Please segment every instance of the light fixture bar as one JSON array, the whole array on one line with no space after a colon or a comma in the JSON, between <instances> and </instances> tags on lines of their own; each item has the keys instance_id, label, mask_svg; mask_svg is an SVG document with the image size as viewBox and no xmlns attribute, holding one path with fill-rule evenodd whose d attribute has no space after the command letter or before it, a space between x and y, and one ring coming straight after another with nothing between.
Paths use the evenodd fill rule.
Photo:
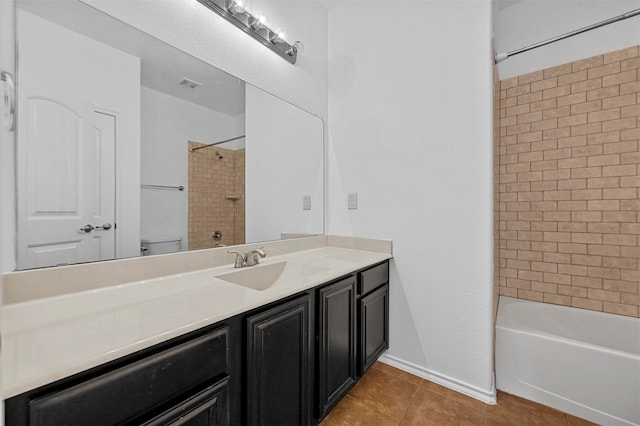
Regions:
<instances>
[{"instance_id":1,"label":"light fixture bar","mask_svg":"<svg viewBox=\"0 0 640 426\"><path fill-rule=\"evenodd\" d=\"M266 26L259 18L254 16L244 8L238 0L197 0L202 4L228 21L292 64L296 63L300 42L293 43L293 45L282 39L277 33Z\"/></svg>"}]
</instances>

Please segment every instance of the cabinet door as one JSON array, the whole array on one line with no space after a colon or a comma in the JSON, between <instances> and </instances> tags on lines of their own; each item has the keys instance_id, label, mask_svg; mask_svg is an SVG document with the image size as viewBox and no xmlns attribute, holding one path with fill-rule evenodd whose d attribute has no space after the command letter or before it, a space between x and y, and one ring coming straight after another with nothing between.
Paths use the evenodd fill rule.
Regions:
<instances>
[{"instance_id":1,"label":"cabinet door","mask_svg":"<svg viewBox=\"0 0 640 426\"><path fill-rule=\"evenodd\" d=\"M385 284L368 295L360 299L359 310L359 373L364 374L378 358L389 346L389 285Z\"/></svg>"},{"instance_id":2,"label":"cabinet door","mask_svg":"<svg viewBox=\"0 0 640 426\"><path fill-rule=\"evenodd\" d=\"M247 421L248 425L303 425L311 423L311 364L311 324L311 299L309 295L305 295L247 318L247 363L246 368L247 388L246 403Z\"/></svg>"},{"instance_id":3,"label":"cabinet door","mask_svg":"<svg viewBox=\"0 0 640 426\"><path fill-rule=\"evenodd\" d=\"M318 345L318 415L322 419L330 410L355 383L356 373L356 350L355 277L351 277L318 290Z\"/></svg>"}]
</instances>

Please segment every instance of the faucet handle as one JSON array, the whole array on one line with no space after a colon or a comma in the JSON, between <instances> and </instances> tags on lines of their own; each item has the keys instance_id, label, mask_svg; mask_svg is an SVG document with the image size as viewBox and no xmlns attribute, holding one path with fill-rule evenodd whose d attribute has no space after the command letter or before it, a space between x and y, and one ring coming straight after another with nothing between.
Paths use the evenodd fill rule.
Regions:
<instances>
[{"instance_id":1,"label":"faucet handle","mask_svg":"<svg viewBox=\"0 0 640 426\"><path fill-rule=\"evenodd\" d=\"M246 265L246 256L239 252L235 250L228 250L228 253L237 255L236 256L235 262L234 264L234 268L240 268Z\"/></svg>"},{"instance_id":2,"label":"faucet handle","mask_svg":"<svg viewBox=\"0 0 640 426\"><path fill-rule=\"evenodd\" d=\"M261 249L264 247L257 247L259 248L252 249L247 252L245 256L245 265L247 266L251 266L259 264L259 258L262 257L262 258L266 257L266 253Z\"/></svg>"}]
</instances>

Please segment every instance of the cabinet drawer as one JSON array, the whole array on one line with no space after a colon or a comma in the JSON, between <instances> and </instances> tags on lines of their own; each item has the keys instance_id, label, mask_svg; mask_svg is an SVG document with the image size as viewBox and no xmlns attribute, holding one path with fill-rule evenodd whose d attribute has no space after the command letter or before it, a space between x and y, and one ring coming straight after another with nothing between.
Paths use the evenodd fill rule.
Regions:
<instances>
[{"instance_id":1,"label":"cabinet drawer","mask_svg":"<svg viewBox=\"0 0 640 426\"><path fill-rule=\"evenodd\" d=\"M225 327L205 335L70 387L33 399L29 401L29 424L42 425L117 424L131 421L146 412L154 410L171 401L218 377L227 375L229 367L228 352L229 328Z\"/></svg>"},{"instance_id":2,"label":"cabinet drawer","mask_svg":"<svg viewBox=\"0 0 640 426\"><path fill-rule=\"evenodd\" d=\"M358 286L358 294L363 295L368 293L383 284L387 283L389 279L389 266L388 262L384 263L359 273Z\"/></svg>"},{"instance_id":3,"label":"cabinet drawer","mask_svg":"<svg viewBox=\"0 0 640 426\"><path fill-rule=\"evenodd\" d=\"M168 425L172 426L197 425L201 426L220 425L229 425L228 388L230 379L226 378L189 398L149 421L142 424L141 426L164 426Z\"/></svg>"}]
</instances>

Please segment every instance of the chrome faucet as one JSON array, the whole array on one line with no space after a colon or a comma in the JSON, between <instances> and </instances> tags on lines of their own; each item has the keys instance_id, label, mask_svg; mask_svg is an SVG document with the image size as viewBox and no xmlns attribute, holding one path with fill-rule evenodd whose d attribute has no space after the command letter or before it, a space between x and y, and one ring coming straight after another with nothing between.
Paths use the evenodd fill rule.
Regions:
<instances>
[{"instance_id":1,"label":"chrome faucet","mask_svg":"<svg viewBox=\"0 0 640 426\"><path fill-rule=\"evenodd\" d=\"M259 258L263 258L266 257L266 252L262 251L263 247L258 247L260 248L253 249L248 252L245 254L245 258L246 266L251 266L259 264Z\"/></svg>"},{"instance_id":2,"label":"chrome faucet","mask_svg":"<svg viewBox=\"0 0 640 426\"><path fill-rule=\"evenodd\" d=\"M235 262L234 264L234 268L241 268L245 266L246 266L246 256L239 252L234 250L229 250L228 253L235 254L236 256Z\"/></svg>"},{"instance_id":3,"label":"chrome faucet","mask_svg":"<svg viewBox=\"0 0 640 426\"><path fill-rule=\"evenodd\" d=\"M259 258L262 257L262 258L266 257L266 252L262 251L263 247L258 247L260 248L253 249L243 254L235 250L229 250L228 253L235 254L236 256L234 268L241 268L247 266L253 266L259 264Z\"/></svg>"}]
</instances>

